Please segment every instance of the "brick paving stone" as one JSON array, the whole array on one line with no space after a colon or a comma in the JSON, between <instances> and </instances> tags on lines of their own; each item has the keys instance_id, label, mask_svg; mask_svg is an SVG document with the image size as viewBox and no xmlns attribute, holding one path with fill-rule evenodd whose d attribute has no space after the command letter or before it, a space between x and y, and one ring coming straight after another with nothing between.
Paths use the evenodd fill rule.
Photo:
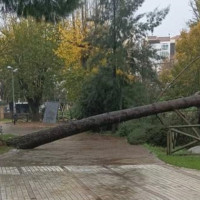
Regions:
<instances>
[{"instance_id":1,"label":"brick paving stone","mask_svg":"<svg viewBox=\"0 0 200 200\"><path fill-rule=\"evenodd\" d=\"M152 164L150 165L130 165L82 166L38 166L14 167L0 167L0 200L200 200L200 171L172 167L168 165Z\"/></svg>"}]
</instances>

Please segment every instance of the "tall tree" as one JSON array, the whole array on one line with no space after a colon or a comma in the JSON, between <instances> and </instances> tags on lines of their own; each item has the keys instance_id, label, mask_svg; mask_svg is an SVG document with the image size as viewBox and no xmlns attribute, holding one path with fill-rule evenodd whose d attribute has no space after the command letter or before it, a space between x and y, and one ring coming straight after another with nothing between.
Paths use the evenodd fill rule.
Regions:
<instances>
[{"instance_id":1,"label":"tall tree","mask_svg":"<svg viewBox=\"0 0 200 200\"><path fill-rule=\"evenodd\" d=\"M96 63L96 57L107 61L104 64L113 68L113 76L116 76L116 70L121 69L124 71L135 70L141 74L141 71L136 70L136 66L138 67L140 63L144 61L144 56L151 57L152 55L150 52L147 56L147 51L145 55L143 51L144 47L147 50L147 45L142 42L146 38L147 31L151 31L161 23L163 18L167 15L169 8L160 11L156 9L152 12L145 14L137 14L138 9L142 6L144 0L134 0L136 1L128 0L102 0L100 1L96 0L93 13L91 20L95 25L91 32L89 40L97 49L97 53L95 59ZM100 64L101 66L102 64L101 59ZM141 53L144 55L141 57Z\"/></svg>"},{"instance_id":2,"label":"tall tree","mask_svg":"<svg viewBox=\"0 0 200 200\"><path fill-rule=\"evenodd\" d=\"M65 87L67 91L67 99L69 103L72 103L76 101L80 93L80 90L83 83L83 81L86 77L87 76L87 72L84 68L84 61L88 55L89 48L88 44L85 40L88 30L82 20L82 17L79 12L75 12L74 14L73 12L73 17L65 20L59 25L59 34L60 42L57 50L56 51L56 55L64 60L65 64L65 68L63 70L63 75L65 78L63 82L63 84Z\"/></svg>"},{"instance_id":3,"label":"tall tree","mask_svg":"<svg viewBox=\"0 0 200 200\"><path fill-rule=\"evenodd\" d=\"M31 16L37 19L37 20L41 20L43 18L47 21L51 21L55 22L66 16L78 6L80 2L80 0L73 0L69 1L63 0L16 0L0 0L0 1L4 6L2 7L6 9L4 10L10 12L14 12L19 16L26 17Z\"/></svg>"},{"instance_id":4,"label":"tall tree","mask_svg":"<svg viewBox=\"0 0 200 200\"><path fill-rule=\"evenodd\" d=\"M39 106L41 105L43 97L52 98L54 89L57 82L57 78L60 74L63 66L63 64L59 58L55 55L55 51L58 46L58 30L54 25L42 22L43 23L38 23L33 19L29 19L18 22L15 20L10 23L6 28L1 30L1 40L0 45L4 44L9 47L9 52L3 52L5 53L1 58L1 67L3 71L4 69L3 79L8 81L7 83L9 86L8 71L5 66L11 65L14 68L19 68L15 76L15 85L19 87L20 91L20 96L25 98L28 102L32 112L33 116L33 120L38 120Z\"/></svg>"},{"instance_id":5,"label":"tall tree","mask_svg":"<svg viewBox=\"0 0 200 200\"><path fill-rule=\"evenodd\" d=\"M176 56L175 54L176 61L175 65L173 67L163 71L163 74L162 79L164 84L169 84L172 80L176 80L174 83L167 92L170 97L174 97L185 96L193 94L199 91L200 85L200 65L199 67L200 61L200 28L200 24L199 22L196 26L192 26L189 32L183 31L176 45ZM179 76L180 72L182 74Z\"/></svg>"},{"instance_id":6,"label":"tall tree","mask_svg":"<svg viewBox=\"0 0 200 200\"><path fill-rule=\"evenodd\" d=\"M169 8L160 11L156 9L152 12L145 14L138 14L138 10L143 4L144 0L96 0L93 5L93 9L89 18L91 24L94 24L90 29L89 35L86 40L93 48L87 61L88 67L91 68L100 69L97 73L83 89L83 93L80 104L83 111L87 116L101 112L107 111L105 112L121 109L126 105L125 100L128 95L124 93L124 87L127 87L128 82L133 87L132 83L138 81L143 82L151 81L155 78L156 74L153 68L153 63L151 58L155 58L156 54L150 48L145 41L146 37L148 31L153 31L153 29L161 23L163 18L167 15ZM130 76L134 77L132 81L124 79L123 78ZM104 70L101 68L108 68L112 70L112 76L110 76L110 70ZM100 81L96 84L94 84L95 79ZM103 73L105 73L105 78L101 78ZM111 102L116 102L112 106ZM84 93L89 95L84 96ZM151 86L150 82L147 84Z\"/></svg>"}]
</instances>

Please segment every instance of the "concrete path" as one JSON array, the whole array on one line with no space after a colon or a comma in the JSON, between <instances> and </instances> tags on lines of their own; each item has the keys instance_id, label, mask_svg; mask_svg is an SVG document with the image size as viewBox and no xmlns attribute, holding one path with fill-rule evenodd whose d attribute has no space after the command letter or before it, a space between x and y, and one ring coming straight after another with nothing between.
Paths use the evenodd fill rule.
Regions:
<instances>
[{"instance_id":1,"label":"concrete path","mask_svg":"<svg viewBox=\"0 0 200 200\"><path fill-rule=\"evenodd\" d=\"M0 199L3 200L200 200L200 172L173 168L165 165L121 165L91 166L47 166L15 167L0 167Z\"/></svg>"},{"instance_id":2,"label":"concrete path","mask_svg":"<svg viewBox=\"0 0 200 200\"><path fill-rule=\"evenodd\" d=\"M0 156L0 200L200 200L200 171L177 168L167 165L157 159L147 150L141 146L134 146L127 144L126 139L96 134L90 134L85 133L63 139L50 144L47 144L32 150L13 150ZM18 125L13 128L8 126L6 130L11 130L15 134L26 134L31 128ZM34 130L47 127L35 127ZM23 127L23 131L19 130Z\"/></svg>"}]
</instances>

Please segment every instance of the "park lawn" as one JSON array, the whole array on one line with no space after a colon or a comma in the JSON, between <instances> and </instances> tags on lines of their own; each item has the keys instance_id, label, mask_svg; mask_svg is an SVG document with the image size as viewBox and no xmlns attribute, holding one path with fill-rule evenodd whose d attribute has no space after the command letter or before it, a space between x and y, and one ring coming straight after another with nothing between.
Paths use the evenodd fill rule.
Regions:
<instances>
[{"instance_id":1,"label":"park lawn","mask_svg":"<svg viewBox=\"0 0 200 200\"><path fill-rule=\"evenodd\" d=\"M1 136L0 134L0 139L1 141L5 141L6 143L6 141L15 137L17 136L10 134L2 134Z\"/></svg>"},{"instance_id":2,"label":"park lawn","mask_svg":"<svg viewBox=\"0 0 200 200\"><path fill-rule=\"evenodd\" d=\"M200 155L193 155L189 154L185 151L181 151L176 153L172 155L166 155L166 148L153 146L147 144L143 145L158 157L158 158L166 163L176 166L181 167L187 168L200 170Z\"/></svg>"},{"instance_id":3,"label":"park lawn","mask_svg":"<svg viewBox=\"0 0 200 200\"><path fill-rule=\"evenodd\" d=\"M3 134L5 135L0 135L0 141L4 141L5 142L9 139L16 137L17 136L15 136L11 134ZM1 154L8 152L11 148L12 150L12 148L5 145L1 146L0 147L0 154Z\"/></svg>"}]
</instances>

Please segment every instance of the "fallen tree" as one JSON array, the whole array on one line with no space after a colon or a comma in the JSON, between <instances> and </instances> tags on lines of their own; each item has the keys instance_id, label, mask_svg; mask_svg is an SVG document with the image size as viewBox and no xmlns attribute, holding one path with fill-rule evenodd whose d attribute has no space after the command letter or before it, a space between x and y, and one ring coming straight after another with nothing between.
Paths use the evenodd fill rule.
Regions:
<instances>
[{"instance_id":1,"label":"fallen tree","mask_svg":"<svg viewBox=\"0 0 200 200\"><path fill-rule=\"evenodd\" d=\"M106 125L118 123L129 120L148 116L166 112L171 111L178 109L182 109L195 106L196 107L200 107L200 95L196 95L188 97L184 98L181 98L173 100L160 102L148 105L117 111L102 114L78 120L62 125L49 129L36 132L12 139L7 141L7 145L15 147L21 149L31 149L47 143L49 143L66 137L90 130L94 128L99 127Z\"/></svg>"}]
</instances>

